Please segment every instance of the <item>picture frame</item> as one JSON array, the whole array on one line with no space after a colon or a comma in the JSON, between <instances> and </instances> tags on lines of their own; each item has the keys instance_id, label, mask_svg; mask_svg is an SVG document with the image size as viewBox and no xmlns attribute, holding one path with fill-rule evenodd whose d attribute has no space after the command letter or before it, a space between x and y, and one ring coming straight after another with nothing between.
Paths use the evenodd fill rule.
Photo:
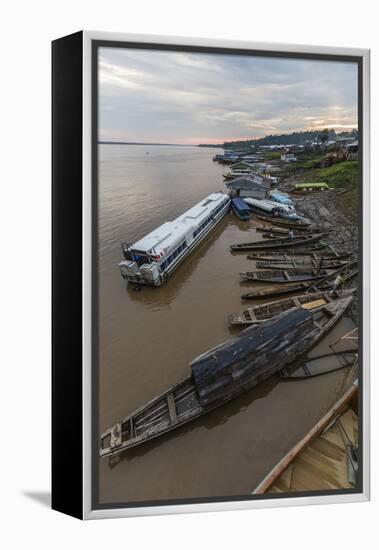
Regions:
<instances>
[{"instance_id":1,"label":"picture frame","mask_svg":"<svg viewBox=\"0 0 379 550\"><path fill-rule=\"evenodd\" d=\"M369 161L370 157L370 50L345 48L139 35L82 31L54 41L52 45L52 192L53 231L52 392L52 508L81 519L92 519L227 510L235 510L324 503L360 502L369 499L370 473L369 455L370 441L370 251L369 219L370 189ZM99 215L103 203L99 199L99 122L101 114L99 99L99 53L102 48L119 49L131 51L179 53L266 59L351 63L356 65L358 93L357 107L358 127L358 254L358 367L357 414L359 425L358 434L358 483L353 489L301 491L292 494L254 493L253 482L250 492L182 498L165 496L146 499L101 502L99 495L99 410L99 356L101 345L99 334ZM328 417L329 407L323 416L327 428L333 416ZM274 461L265 469L268 477L278 461ZM284 453L281 460L289 460L288 453ZM268 478L262 475L262 484ZM139 461L138 453L133 460ZM288 452L295 447L290 444Z\"/></svg>"}]
</instances>

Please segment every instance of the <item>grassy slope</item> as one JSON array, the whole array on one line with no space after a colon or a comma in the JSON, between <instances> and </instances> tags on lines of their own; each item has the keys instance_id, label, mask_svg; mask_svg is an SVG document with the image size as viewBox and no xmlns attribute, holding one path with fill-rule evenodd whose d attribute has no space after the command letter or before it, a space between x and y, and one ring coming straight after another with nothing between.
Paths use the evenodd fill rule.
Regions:
<instances>
[{"instance_id":1,"label":"grassy slope","mask_svg":"<svg viewBox=\"0 0 379 550\"><path fill-rule=\"evenodd\" d=\"M311 159L297 163L291 165L285 169L285 173L286 177L293 177L295 181L312 182L325 182L332 187L336 188L341 187L347 187L356 186L358 179L358 165L357 161L346 161L334 164L325 168L316 168L314 167L319 161L318 157L317 159Z\"/></svg>"},{"instance_id":2,"label":"grassy slope","mask_svg":"<svg viewBox=\"0 0 379 550\"><path fill-rule=\"evenodd\" d=\"M321 168L313 170L310 175L314 178L312 181L324 181L332 187L347 187L356 186L358 179L358 161L345 161L325 168Z\"/></svg>"}]
</instances>

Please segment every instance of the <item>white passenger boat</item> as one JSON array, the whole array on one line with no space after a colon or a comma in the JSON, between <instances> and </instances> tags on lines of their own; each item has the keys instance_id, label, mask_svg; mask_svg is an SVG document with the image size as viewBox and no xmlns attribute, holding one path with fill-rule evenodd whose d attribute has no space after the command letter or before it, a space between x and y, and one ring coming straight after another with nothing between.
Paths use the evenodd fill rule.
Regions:
<instances>
[{"instance_id":1,"label":"white passenger boat","mask_svg":"<svg viewBox=\"0 0 379 550\"><path fill-rule=\"evenodd\" d=\"M123 278L131 282L155 286L160 286L172 273L178 266L218 223L228 211L230 204L230 197L225 193L219 192L210 195L197 204L173 221L165 223L134 244L122 242L122 248L125 259L118 264Z\"/></svg>"},{"instance_id":2,"label":"white passenger boat","mask_svg":"<svg viewBox=\"0 0 379 550\"><path fill-rule=\"evenodd\" d=\"M250 197L248 198L244 198L244 200L249 206L252 211L260 215L262 215L282 218L286 220L295 221L302 221L304 218L297 213L293 207L286 204L281 204L277 202L266 199L255 199Z\"/></svg>"}]
</instances>

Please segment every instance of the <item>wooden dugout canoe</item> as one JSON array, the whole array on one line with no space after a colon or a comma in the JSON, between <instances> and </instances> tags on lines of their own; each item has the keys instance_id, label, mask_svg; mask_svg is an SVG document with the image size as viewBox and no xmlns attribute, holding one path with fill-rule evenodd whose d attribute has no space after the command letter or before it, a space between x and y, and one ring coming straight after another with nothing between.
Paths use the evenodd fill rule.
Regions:
<instances>
[{"instance_id":1,"label":"wooden dugout canoe","mask_svg":"<svg viewBox=\"0 0 379 550\"><path fill-rule=\"evenodd\" d=\"M272 250L253 252L247 255L247 259L255 260L268 257L273 259L277 258L281 260L281 259L285 257L302 256L312 256L315 254L318 258L322 253L322 255L326 254L330 255L335 253L333 252L327 252L324 250L332 248L326 243L322 242L320 243L314 243L313 245L295 248L291 250L286 249L278 251Z\"/></svg>"},{"instance_id":2,"label":"wooden dugout canoe","mask_svg":"<svg viewBox=\"0 0 379 550\"><path fill-rule=\"evenodd\" d=\"M274 232L270 233L271 232L263 232L262 234L262 238L265 239L276 239L283 238L283 235L279 235ZM314 236L320 233L318 232L310 231L306 233L307 238L309 236ZM305 236L305 234L304 233L300 233L295 231L294 233L294 237L298 237ZM325 232L324 231L323 236L327 236L331 232ZM288 231L284 234L288 236Z\"/></svg>"},{"instance_id":3,"label":"wooden dugout canoe","mask_svg":"<svg viewBox=\"0 0 379 550\"><path fill-rule=\"evenodd\" d=\"M284 284L295 282L315 281L324 278L329 274L326 270L322 269L306 268L302 269L285 269L281 270L279 269L266 271L253 271L240 273L241 278L245 280L257 282Z\"/></svg>"},{"instance_id":4,"label":"wooden dugout canoe","mask_svg":"<svg viewBox=\"0 0 379 550\"><path fill-rule=\"evenodd\" d=\"M294 229L299 228L303 228L307 227L311 225L311 223L304 220L302 221L292 221L281 218L272 217L260 215L257 214L256 217L264 221L272 224L290 228Z\"/></svg>"},{"instance_id":5,"label":"wooden dugout canoe","mask_svg":"<svg viewBox=\"0 0 379 550\"><path fill-rule=\"evenodd\" d=\"M286 285L280 284L262 289L258 289L242 295L241 298L249 300L262 299L269 297L274 297L288 294L301 293L312 291L327 291L333 288L333 279L337 274L341 274L343 278L343 284L344 284L354 278L358 273L356 266L357 261L337 270L332 274L316 282L307 282L295 283Z\"/></svg>"},{"instance_id":6,"label":"wooden dugout canoe","mask_svg":"<svg viewBox=\"0 0 379 550\"><path fill-rule=\"evenodd\" d=\"M269 263L274 266L279 263L284 262L288 263L293 262L303 262L303 261L311 263L313 261L320 262L321 260L325 261L334 260L340 261L345 260L352 256L352 253L320 252L306 252L298 254L297 251L294 253L281 253L277 252L267 253L259 253L247 255L247 259L259 262Z\"/></svg>"},{"instance_id":7,"label":"wooden dugout canoe","mask_svg":"<svg viewBox=\"0 0 379 550\"><path fill-rule=\"evenodd\" d=\"M284 228L273 226L268 226L262 225L264 226L259 226L255 228L257 232L266 233L273 233L284 236L289 234L288 233L290 229L291 228ZM323 231L319 228L314 227L312 230L310 226L305 226L307 227L301 227L294 229L293 230L295 235L298 234L305 234L311 230L321 232Z\"/></svg>"},{"instance_id":8,"label":"wooden dugout canoe","mask_svg":"<svg viewBox=\"0 0 379 550\"><path fill-rule=\"evenodd\" d=\"M341 317L351 302L351 296L334 301L312 312L301 308L293 308L258 326L248 327L239 335L195 358L191 363L191 376L172 387L115 424L100 435L100 457L115 455L173 430L231 400L277 372L313 347L334 325Z\"/></svg>"},{"instance_id":9,"label":"wooden dugout canoe","mask_svg":"<svg viewBox=\"0 0 379 550\"><path fill-rule=\"evenodd\" d=\"M230 325L238 325L243 326L257 324L261 323L277 315L294 307L305 307L308 309L313 309L321 306L341 297L351 295L354 291L348 290L349 291L337 292L332 295L330 292L316 292L305 294L295 297L281 299L251 307L237 313L230 315L228 319Z\"/></svg>"},{"instance_id":10,"label":"wooden dugout canoe","mask_svg":"<svg viewBox=\"0 0 379 550\"><path fill-rule=\"evenodd\" d=\"M230 247L232 251L247 250L258 250L287 248L292 249L292 248L306 246L310 244L315 243L324 237L325 235L323 232L318 234L295 236L292 239L288 238L277 238L269 240L264 240L255 242L251 242L235 244Z\"/></svg>"},{"instance_id":11,"label":"wooden dugout canoe","mask_svg":"<svg viewBox=\"0 0 379 550\"><path fill-rule=\"evenodd\" d=\"M329 259L323 258L317 260L310 258L308 259L289 259L281 262L277 261L262 260L256 262L256 267L260 269L286 269L291 268L295 269L299 268L326 269L337 269L344 266L348 264L348 261L334 258Z\"/></svg>"},{"instance_id":12,"label":"wooden dugout canoe","mask_svg":"<svg viewBox=\"0 0 379 550\"><path fill-rule=\"evenodd\" d=\"M292 379L300 379L312 377L336 371L343 368L352 367L356 364L358 356L357 349L348 349L346 350L324 354L310 358L299 360L281 370L279 374L281 378Z\"/></svg>"}]
</instances>

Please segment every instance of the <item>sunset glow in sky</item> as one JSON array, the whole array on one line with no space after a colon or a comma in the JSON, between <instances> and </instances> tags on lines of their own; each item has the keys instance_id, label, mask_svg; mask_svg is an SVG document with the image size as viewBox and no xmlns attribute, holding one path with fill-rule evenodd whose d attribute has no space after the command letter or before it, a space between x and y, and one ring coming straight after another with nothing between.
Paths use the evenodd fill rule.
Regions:
<instances>
[{"instance_id":1,"label":"sunset glow in sky","mask_svg":"<svg viewBox=\"0 0 379 550\"><path fill-rule=\"evenodd\" d=\"M222 143L229 140L251 139L271 134L285 133L297 130L334 128L337 132L357 128L358 92L358 76L356 64L331 61L318 61L208 54L110 48L101 48L99 56L99 140L189 144L208 143Z\"/></svg>"}]
</instances>

